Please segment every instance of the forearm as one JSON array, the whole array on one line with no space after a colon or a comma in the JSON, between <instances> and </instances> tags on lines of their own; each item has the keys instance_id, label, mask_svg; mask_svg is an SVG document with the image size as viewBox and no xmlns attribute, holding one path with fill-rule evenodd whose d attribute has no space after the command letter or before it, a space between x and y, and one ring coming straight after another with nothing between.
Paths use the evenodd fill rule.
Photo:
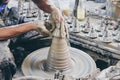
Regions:
<instances>
[{"instance_id":1,"label":"forearm","mask_svg":"<svg viewBox=\"0 0 120 80\"><path fill-rule=\"evenodd\" d=\"M0 40L7 39L18 35L32 30L36 30L38 28L32 23L23 23L25 24L22 24L15 26L8 27L4 28L0 28Z\"/></svg>"},{"instance_id":2,"label":"forearm","mask_svg":"<svg viewBox=\"0 0 120 80\"><path fill-rule=\"evenodd\" d=\"M51 4L53 3L48 0L32 0L39 8L46 12L51 13L56 7L55 8L54 4Z\"/></svg>"}]
</instances>

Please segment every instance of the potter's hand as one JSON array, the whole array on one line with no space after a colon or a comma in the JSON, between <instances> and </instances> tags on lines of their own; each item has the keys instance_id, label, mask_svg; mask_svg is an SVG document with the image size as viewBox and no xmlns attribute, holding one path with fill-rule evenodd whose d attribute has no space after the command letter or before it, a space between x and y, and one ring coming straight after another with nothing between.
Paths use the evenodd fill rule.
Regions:
<instances>
[{"instance_id":1,"label":"potter's hand","mask_svg":"<svg viewBox=\"0 0 120 80\"><path fill-rule=\"evenodd\" d=\"M52 14L56 22L57 21L59 23L61 23L63 20L62 12L57 8L53 8Z\"/></svg>"},{"instance_id":2,"label":"potter's hand","mask_svg":"<svg viewBox=\"0 0 120 80\"><path fill-rule=\"evenodd\" d=\"M43 21L39 20L35 20L37 21L33 21L33 24L37 27L37 31L44 35L50 35L50 33L46 28Z\"/></svg>"},{"instance_id":3,"label":"potter's hand","mask_svg":"<svg viewBox=\"0 0 120 80\"><path fill-rule=\"evenodd\" d=\"M62 23L57 23L53 24L54 27L51 32L54 37L67 38L69 39L69 36L67 26L64 22L60 22Z\"/></svg>"}]
</instances>

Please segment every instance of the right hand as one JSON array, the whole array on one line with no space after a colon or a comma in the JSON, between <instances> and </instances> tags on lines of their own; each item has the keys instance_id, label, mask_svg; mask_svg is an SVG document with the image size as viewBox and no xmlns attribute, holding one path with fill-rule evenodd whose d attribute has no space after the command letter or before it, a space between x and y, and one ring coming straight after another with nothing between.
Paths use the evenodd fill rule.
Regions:
<instances>
[{"instance_id":1,"label":"right hand","mask_svg":"<svg viewBox=\"0 0 120 80\"><path fill-rule=\"evenodd\" d=\"M55 20L59 23L60 23L64 20L62 14L62 12L57 8L53 8L53 10L51 14L52 14Z\"/></svg>"}]
</instances>

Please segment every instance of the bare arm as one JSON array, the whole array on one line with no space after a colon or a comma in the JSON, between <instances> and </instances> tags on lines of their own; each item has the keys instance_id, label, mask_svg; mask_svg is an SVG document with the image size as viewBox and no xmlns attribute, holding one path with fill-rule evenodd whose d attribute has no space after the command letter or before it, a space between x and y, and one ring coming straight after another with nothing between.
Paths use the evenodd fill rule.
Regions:
<instances>
[{"instance_id":1,"label":"bare arm","mask_svg":"<svg viewBox=\"0 0 120 80\"><path fill-rule=\"evenodd\" d=\"M32 0L39 8L46 12L51 13L52 12L54 8L57 8L52 4L51 3L49 0Z\"/></svg>"},{"instance_id":2,"label":"bare arm","mask_svg":"<svg viewBox=\"0 0 120 80\"><path fill-rule=\"evenodd\" d=\"M58 22L62 22L63 21L63 17L61 12L52 2L52 0L32 0L39 8L48 13L52 13L55 17Z\"/></svg>"},{"instance_id":3,"label":"bare arm","mask_svg":"<svg viewBox=\"0 0 120 80\"><path fill-rule=\"evenodd\" d=\"M7 39L18 35L32 30L37 30L37 27L32 23L26 23L24 24L23 24L15 26L8 27L2 28L0 28L0 40Z\"/></svg>"}]
</instances>

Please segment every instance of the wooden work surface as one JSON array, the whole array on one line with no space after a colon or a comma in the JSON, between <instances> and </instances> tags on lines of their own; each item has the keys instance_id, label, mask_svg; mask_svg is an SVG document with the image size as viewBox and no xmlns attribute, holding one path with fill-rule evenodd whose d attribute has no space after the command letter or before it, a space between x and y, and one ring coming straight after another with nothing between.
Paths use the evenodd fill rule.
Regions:
<instances>
[{"instance_id":1,"label":"wooden work surface","mask_svg":"<svg viewBox=\"0 0 120 80\"><path fill-rule=\"evenodd\" d=\"M104 42L102 41L102 37L99 37L98 35L98 37L94 39L90 38L89 33L84 33L82 30L85 28L83 28L79 25L84 25L85 23L85 21L81 22L79 22L77 26L80 26L77 28L81 30L79 31L81 32L77 33L71 31L70 34L70 41L76 44L79 44L83 47L91 50L94 51L98 52L105 55L106 54L108 54L114 57L115 58L120 59L120 42L115 41L116 36L111 35L117 31L112 30L108 30L109 34L110 36L111 34L110 39L111 39L110 43L108 40L108 42ZM98 26L100 26L100 19L95 18L97 19L90 18L90 23L93 28L94 28L95 32L95 34L99 35L98 34L101 32L97 32L96 29L98 29Z\"/></svg>"}]
</instances>

